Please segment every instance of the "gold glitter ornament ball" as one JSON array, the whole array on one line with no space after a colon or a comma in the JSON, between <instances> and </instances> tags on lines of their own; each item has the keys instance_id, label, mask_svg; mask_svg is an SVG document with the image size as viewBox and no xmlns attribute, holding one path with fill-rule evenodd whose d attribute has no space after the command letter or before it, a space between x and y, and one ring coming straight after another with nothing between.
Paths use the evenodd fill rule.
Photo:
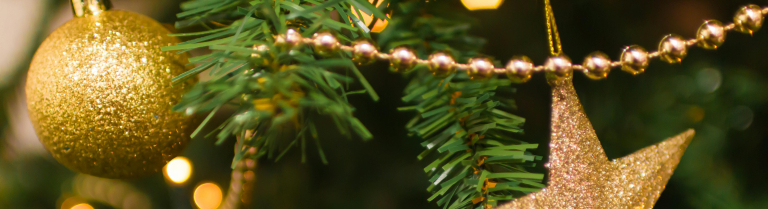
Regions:
<instances>
[{"instance_id":1,"label":"gold glitter ornament ball","mask_svg":"<svg viewBox=\"0 0 768 209\"><path fill-rule=\"evenodd\" d=\"M135 13L123 11L103 11L81 15L76 12L76 17L52 33L41 45L34 56L27 78L26 91L29 113L39 139L56 160L69 168L83 173L106 178L135 178L158 172L166 163L179 154L189 141L186 130L190 125L190 118L170 110L194 81L172 86L171 78L186 71L188 55L174 52L161 51L161 47L175 45L180 41L176 38L168 36L169 31L151 18Z\"/></svg>"}]
</instances>

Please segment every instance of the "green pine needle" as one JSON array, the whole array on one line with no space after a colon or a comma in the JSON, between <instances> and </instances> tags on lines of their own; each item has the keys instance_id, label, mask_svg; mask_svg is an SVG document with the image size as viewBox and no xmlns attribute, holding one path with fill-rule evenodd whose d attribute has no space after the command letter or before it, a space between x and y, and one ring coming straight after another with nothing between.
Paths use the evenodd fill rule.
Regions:
<instances>
[{"instance_id":1,"label":"green pine needle","mask_svg":"<svg viewBox=\"0 0 768 209\"><path fill-rule=\"evenodd\" d=\"M538 148L538 144L531 144L515 139L521 133L524 119L500 109L515 106L498 97L495 92L514 92L510 87L511 81L504 79L492 79L482 82L470 81L465 73L455 73L445 78L438 78L425 71L418 71L410 75L412 80L406 88L402 101L416 103L412 106L399 109L403 111L416 111L417 115L406 126L409 132L423 139L422 145L427 149L418 156L420 160L425 158L431 153L437 153L436 158L423 169L430 177L431 184L428 190L433 194L428 200L439 199L436 203L444 208L483 208L487 205L496 206L501 201L511 200L542 188L543 174L531 173L524 170L541 157L533 155L528 151ZM435 51L448 51L460 62L476 56L485 41L468 35L469 23L464 20L455 18L457 13L446 8L444 3L436 2L406 1L408 2L393 2L396 6L391 6L393 17L388 27L379 35L379 42L388 48L404 45L413 48L420 57L424 58Z\"/></svg>"},{"instance_id":2,"label":"green pine needle","mask_svg":"<svg viewBox=\"0 0 768 209\"><path fill-rule=\"evenodd\" d=\"M381 11L366 1L354 0L298 0L294 1L250 0L192 0L181 4L182 12L176 16L182 19L175 24L179 28L191 28L197 25L205 30L172 35L189 40L177 45L164 47L163 50L184 52L201 48L211 50L210 54L190 58L190 63L196 67L172 79L174 83L183 82L208 70L213 79L198 83L193 90L184 96L174 110L195 113L212 111L195 131L195 136L209 123L214 113L221 108L233 109L235 113L207 136L217 136L217 145L234 136L242 137L237 147L256 147L260 156L283 158L293 146L301 146L302 158L304 162L308 134L316 142L322 163L328 163L321 148L313 123L316 118L332 118L341 133L350 137L355 136L367 140L373 137L366 127L352 114L354 109L348 102L347 95L367 93L376 101L380 98L352 62L348 54L340 53L334 60L318 56L309 45L290 48L273 45L275 35L285 32L288 27L297 29L305 35L327 30L339 35L339 40L345 42L370 35L359 33L368 30L357 25L347 24L329 19L331 12L339 11L344 22L358 17L345 15L362 11L382 19L388 18ZM360 82L364 89L351 90L344 87L353 82ZM270 50L263 52L255 50L254 45L266 44ZM340 74L352 70L354 77ZM245 135L245 131L252 131L253 135ZM238 152L235 160L243 156ZM351 5L358 9L352 10Z\"/></svg>"}]
</instances>

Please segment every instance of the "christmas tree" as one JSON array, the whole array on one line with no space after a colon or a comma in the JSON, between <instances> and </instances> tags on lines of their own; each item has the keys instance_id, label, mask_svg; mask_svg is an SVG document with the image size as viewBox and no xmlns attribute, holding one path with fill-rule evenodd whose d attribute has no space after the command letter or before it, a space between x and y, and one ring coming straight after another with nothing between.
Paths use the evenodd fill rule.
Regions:
<instances>
[{"instance_id":1,"label":"christmas tree","mask_svg":"<svg viewBox=\"0 0 768 209\"><path fill-rule=\"evenodd\" d=\"M610 159L638 159L633 165L663 163L659 196L643 199L641 207L672 208L765 208L763 184L765 157L761 116L768 98L762 55L768 40L759 29L767 9L747 6L751 1L674 2L666 1L624 2L600 1L424 1L376 0L286 1L255 0L129 1L78 0L61 2L39 0L35 3L15 3L9 10L25 11L38 22L7 26L16 33L29 34L23 47L4 49L21 56L0 72L0 208L482 208L523 206L531 198L560 201L544 205L609 207L614 196L607 189L587 190L563 203L556 191L578 187L587 181L557 178L562 160L568 173L593 162L576 142L578 153L558 151L557 144L586 134L603 152L594 152ZM688 129L695 129L680 136L682 145L645 158L622 157L658 147L654 144ZM624 180L613 181L607 171L599 171L591 183L635 191ZM162 25L142 15L118 10L131 10L155 17ZM652 59L650 66L636 58ZM619 176L633 175L621 169Z\"/></svg>"}]
</instances>

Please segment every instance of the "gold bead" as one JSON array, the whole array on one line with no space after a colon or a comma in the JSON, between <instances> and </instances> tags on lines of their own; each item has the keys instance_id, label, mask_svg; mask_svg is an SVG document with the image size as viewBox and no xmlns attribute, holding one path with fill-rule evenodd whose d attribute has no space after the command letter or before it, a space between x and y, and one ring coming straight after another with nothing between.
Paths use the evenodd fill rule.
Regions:
<instances>
[{"instance_id":1,"label":"gold bead","mask_svg":"<svg viewBox=\"0 0 768 209\"><path fill-rule=\"evenodd\" d=\"M546 61L544 65L544 69L548 72L552 73L558 77L563 78L571 76L572 70L572 65L571 61L568 57L564 55L560 55L560 56L549 57Z\"/></svg>"},{"instance_id":2,"label":"gold bead","mask_svg":"<svg viewBox=\"0 0 768 209\"><path fill-rule=\"evenodd\" d=\"M741 8L736 14L734 18L735 30L744 33L751 34L756 31L760 29L763 23L764 17L762 12L762 8L754 4L750 4Z\"/></svg>"},{"instance_id":3,"label":"gold bead","mask_svg":"<svg viewBox=\"0 0 768 209\"><path fill-rule=\"evenodd\" d=\"M585 69L584 73L590 78L596 80L602 79L606 78L611 69L611 62L607 55L603 53L598 51L599 52L594 52L588 55L585 59L583 65Z\"/></svg>"},{"instance_id":4,"label":"gold bead","mask_svg":"<svg viewBox=\"0 0 768 209\"><path fill-rule=\"evenodd\" d=\"M376 47L367 41L363 40L358 40L353 43L353 50L352 52L353 56L352 60L359 65L365 65L370 64L376 61L376 56L379 52Z\"/></svg>"},{"instance_id":5,"label":"gold bead","mask_svg":"<svg viewBox=\"0 0 768 209\"><path fill-rule=\"evenodd\" d=\"M494 72L495 68L493 64L489 59L485 58L473 58L469 60L469 67L470 67L467 71L467 73L472 80L484 80L490 78L495 74Z\"/></svg>"},{"instance_id":6,"label":"gold bead","mask_svg":"<svg viewBox=\"0 0 768 209\"><path fill-rule=\"evenodd\" d=\"M506 67L507 71L507 76L514 82L521 83L526 82L531 79L531 75L533 74L534 70L534 66L531 60L526 56L515 56L509 62Z\"/></svg>"},{"instance_id":7,"label":"gold bead","mask_svg":"<svg viewBox=\"0 0 768 209\"><path fill-rule=\"evenodd\" d=\"M680 63L687 55L687 41L683 38L677 35L671 34L664 37L660 43L659 48L660 59L669 63Z\"/></svg>"},{"instance_id":8,"label":"gold bead","mask_svg":"<svg viewBox=\"0 0 768 209\"><path fill-rule=\"evenodd\" d=\"M698 41L698 46L699 46L705 49L716 49L725 42L727 32L725 28L721 22L716 20L708 20L699 28L696 37Z\"/></svg>"},{"instance_id":9,"label":"gold bead","mask_svg":"<svg viewBox=\"0 0 768 209\"><path fill-rule=\"evenodd\" d=\"M391 70L395 72L405 72L413 68L417 63L417 57L409 48L405 47L397 47L390 51L391 55L390 62Z\"/></svg>"},{"instance_id":10,"label":"gold bead","mask_svg":"<svg viewBox=\"0 0 768 209\"><path fill-rule=\"evenodd\" d=\"M288 29L285 34L281 34L276 37L275 40L275 45L289 49L293 48L300 45L302 42L302 37L300 33L294 29Z\"/></svg>"},{"instance_id":11,"label":"gold bead","mask_svg":"<svg viewBox=\"0 0 768 209\"><path fill-rule=\"evenodd\" d=\"M450 75L456 71L455 66L456 62L454 60L451 56L444 53L439 52L434 54L430 55L429 60L429 69L435 76L444 77Z\"/></svg>"},{"instance_id":12,"label":"gold bead","mask_svg":"<svg viewBox=\"0 0 768 209\"><path fill-rule=\"evenodd\" d=\"M625 48L621 55L620 60L622 64L622 70L631 74L636 75L644 72L645 68L647 68L649 64L649 55L647 51L643 48L637 45L633 45Z\"/></svg>"},{"instance_id":13,"label":"gold bead","mask_svg":"<svg viewBox=\"0 0 768 209\"><path fill-rule=\"evenodd\" d=\"M252 48L255 50L260 52L264 52L270 49L269 48L266 44L259 44L261 45L256 45Z\"/></svg>"},{"instance_id":14,"label":"gold bead","mask_svg":"<svg viewBox=\"0 0 768 209\"><path fill-rule=\"evenodd\" d=\"M258 45L254 45L252 49L256 51L256 53L252 53L251 56L252 57L260 57L262 56L260 55L269 50L268 46L265 44L262 44Z\"/></svg>"},{"instance_id":15,"label":"gold bead","mask_svg":"<svg viewBox=\"0 0 768 209\"><path fill-rule=\"evenodd\" d=\"M340 48L340 44L336 38L332 34L328 32L323 32L319 33L315 33L313 37L313 45L316 53L322 56L331 56L338 52L339 48Z\"/></svg>"}]
</instances>

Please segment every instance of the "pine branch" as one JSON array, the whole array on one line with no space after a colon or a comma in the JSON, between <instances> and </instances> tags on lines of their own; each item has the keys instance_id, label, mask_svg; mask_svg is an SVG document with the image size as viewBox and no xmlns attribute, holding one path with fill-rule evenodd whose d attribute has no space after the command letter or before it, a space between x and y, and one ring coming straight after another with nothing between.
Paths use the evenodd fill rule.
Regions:
<instances>
[{"instance_id":1,"label":"pine branch","mask_svg":"<svg viewBox=\"0 0 768 209\"><path fill-rule=\"evenodd\" d=\"M534 160L541 160L541 156L536 156L527 151L537 148L538 144L531 144L514 138L523 132L521 127L525 120L501 109L513 108L514 104L503 101L495 92L513 91L510 86L511 82L506 79L492 79L481 82L471 81L465 73L455 73L445 78L438 78L423 70L418 70L411 74L412 79L405 91L404 101L417 103L413 106L399 108L404 111L415 111L419 113L406 127L411 134L418 136L424 140L421 144L427 149L418 156L420 160L435 152L439 156L423 169L430 177L431 186L427 190L433 193L429 201L437 199L437 204L449 208L486 208L496 206L499 202L513 199L538 190L542 187L543 174L529 173L524 168L535 166ZM410 1L391 8L393 13L393 19L379 38L379 43L383 43L389 48L405 45L414 49L420 57L425 58L431 53L441 51L451 53L460 62L476 56L485 41L467 34L471 23L465 20L472 18L462 17L439 2L426 2Z\"/></svg>"},{"instance_id":2,"label":"pine branch","mask_svg":"<svg viewBox=\"0 0 768 209\"><path fill-rule=\"evenodd\" d=\"M319 56L312 47L300 45L296 46L275 45L275 37L286 32L290 28L300 32L305 37L319 31L329 31L335 34L342 43L348 43L356 39L369 37L366 27L349 22L359 20L352 13L371 13L379 18L386 18L383 13L366 1L356 0L339 0L317 1L307 0L285 1L259 0L194 0L181 4L183 11L176 16L185 19L175 23L178 28L197 27L206 28L202 31L174 35L190 39L176 46L165 47L164 50L175 50L184 52L203 47L212 50L210 54L194 57L189 60L191 69L173 79L175 83L182 82L207 70L213 79L199 83L185 95L175 109L189 114L212 111L195 134L204 126L208 125L210 117L221 107L231 107L237 112L207 136L216 135L218 145L232 136L241 136L245 139L237 144L237 151L233 164L243 158L242 147L254 147L259 151L254 157L266 156L278 160L294 146L306 147L307 137L316 138L315 120L321 118L330 118L335 124L339 132L349 137L357 136L365 140L373 137L353 114L354 109L347 101L347 96L361 91L351 91L342 84L361 82L372 98L379 99L351 60L349 54L341 53L332 54L331 58ZM337 13L344 23L331 19L331 13ZM356 77L344 76L351 70ZM321 158L325 161L322 150L320 150ZM359 9L351 10L352 5ZM245 135L247 130L253 133Z\"/></svg>"}]
</instances>

